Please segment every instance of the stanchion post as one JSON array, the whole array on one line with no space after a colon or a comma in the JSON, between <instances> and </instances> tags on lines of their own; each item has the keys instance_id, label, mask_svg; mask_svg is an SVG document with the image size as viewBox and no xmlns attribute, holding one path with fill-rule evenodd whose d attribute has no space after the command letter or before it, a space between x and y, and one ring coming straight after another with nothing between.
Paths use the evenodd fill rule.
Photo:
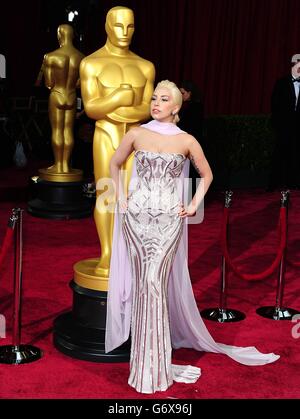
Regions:
<instances>
[{"instance_id":1,"label":"stanchion post","mask_svg":"<svg viewBox=\"0 0 300 419\"><path fill-rule=\"evenodd\" d=\"M237 310L227 308L227 281L228 271L225 257L223 254L221 265L221 284L220 291L219 308L213 308L205 309L201 311L201 316L207 319L220 322L234 322L242 320L246 317L245 314ZM231 191L225 191L225 208L230 208L233 192ZM226 225L226 237L228 237L228 225Z\"/></svg>"},{"instance_id":2,"label":"stanchion post","mask_svg":"<svg viewBox=\"0 0 300 419\"><path fill-rule=\"evenodd\" d=\"M19 209L15 209L16 213L17 222L15 228L14 258L15 262L14 271L14 301L13 324L13 331L12 342L15 347L19 347L20 343L20 329L21 307L21 294L22 272L22 259L23 241L22 232L23 214L23 210Z\"/></svg>"},{"instance_id":3,"label":"stanchion post","mask_svg":"<svg viewBox=\"0 0 300 419\"><path fill-rule=\"evenodd\" d=\"M13 212L11 219L14 224L15 253L14 262L14 295L13 328L12 345L0 346L0 363L11 364L20 364L32 362L41 358L42 354L40 349L31 345L20 345L21 333L21 304L22 282L22 268L23 246L23 210L17 207Z\"/></svg>"},{"instance_id":4,"label":"stanchion post","mask_svg":"<svg viewBox=\"0 0 300 419\"><path fill-rule=\"evenodd\" d=\"M224 256L222 256L221 269L221 280L220 299L220 303L219 305L221 310L222 310L226 309L227 303L227 270L226 261Z\"/></svg>"},{"instance_id":5,"label":"stanchion post","mask_svg":"<svg viewBox=\"0 0 300 419\"><path fill-rule=\"evenodd\" d=\"M276 295L276 306L267 306L258 308L256 311L260 316L276 320L291 320L295 314L300 314L299 312L291 308L283 308L283 301L285 281L285 267L286 249L287 245L285 244L280 262L278 274L277 288ZM288 191L281 191L281 207L286 208L286 228L285 235L287 244L288 220L289 189Z\"/></svg>"},{"instance_id":6,"label":"stanchion post","mask_svg":"<svg viewBox=\"0 0 300 419\"><path fill-rule=\"evenodd\" d=\"M282 307L284 291L285 279L286 255L286 251L287 245L285 244L279 267L278 280L277 286L276 301L276 309L278 310ZM287 239L288 225L288 213L289 195L289 191L282 191L281 194L282 194L281 201L281 207L286 208L286 226L285 235Z\"/></svg>"}]
</instances>

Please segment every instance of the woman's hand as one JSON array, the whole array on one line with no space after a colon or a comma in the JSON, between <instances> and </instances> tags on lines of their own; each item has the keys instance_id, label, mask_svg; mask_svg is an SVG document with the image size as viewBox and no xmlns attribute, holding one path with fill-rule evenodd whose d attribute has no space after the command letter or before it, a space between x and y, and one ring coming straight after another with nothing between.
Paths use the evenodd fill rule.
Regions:
<instances>
[{"instance_id":1,"label":"woman's hand","mask_svg":"<svg viewBox=\"0 0 300 419\"><path fill-rule=\"evenodd\" d=\"M182 218L194 216L196 213L196 208L190 204L186 209L183 203L179 203L179 210L178 215Z\"/></svg>"}]
</instances>

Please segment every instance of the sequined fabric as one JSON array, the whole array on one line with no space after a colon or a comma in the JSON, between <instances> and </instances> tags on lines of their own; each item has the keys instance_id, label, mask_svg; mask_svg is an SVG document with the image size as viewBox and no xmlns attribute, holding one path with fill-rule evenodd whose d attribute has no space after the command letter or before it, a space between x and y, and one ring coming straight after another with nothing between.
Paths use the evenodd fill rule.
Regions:
<instances>
[{"instance_id":1,"label":"sequined fabric","mask_svg":"<svg viewBox=\"0 0 300 419\"><path fill-rule=\"evenodd\" d=\"M184 180L189 176L189 159L178 153L160 153L138 150L135 156L130 183L137 184L136 188L130 186L129 203L127 211L123 214L117 206L115 213L107 306L105 341L105 352L108 353L119 347L128 340L131 326L132 343L129 384L139 392L150 393L168 388L173 382L195 383L201 375L201 368L189 365L171 365L171 352L170 333L173 348L192 348L198 351L224 354L239 363L250 366L263 365L275 362L280 356L273 353L262 353L254 347L239 347L216 342L210 334L201 317L193 292L188 268L187 251L188 232L187 227L187 218L181 220L177 214L178 197L186 204L186 189ZM183 132L174 124L153 121L141 126L162 135L176 135ZM174 185L179 179L177 193Z\"/></svg>"},{"instance_id":2,"label":"sequined fabric","mask_svg":"<svg viewBox=\"0 0 300 419\"><path fill-rule=\"evenodd\" d=\"M170 271L182 232L183 221L178 214L178 208L179 199L176 187L176 181L180 175L185 161L185 155L174 153L161 153L139 150L135 154L138 183L128 199L128 208L123 217L122 229L129 254L133 280L133 300L131 320L131 348L129 384L139 392L148 393L165 390L173 383L173 378L171 362L171 342L167 298L168 280Z\"/></svg>"}]
</instances>

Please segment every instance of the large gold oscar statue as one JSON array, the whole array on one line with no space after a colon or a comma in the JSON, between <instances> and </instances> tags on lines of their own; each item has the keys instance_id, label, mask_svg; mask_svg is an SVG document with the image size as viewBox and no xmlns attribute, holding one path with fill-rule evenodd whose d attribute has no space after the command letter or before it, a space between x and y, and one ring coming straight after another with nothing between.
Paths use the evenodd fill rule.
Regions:
<instances>
[{"instance_id":1,"label":"large gold oscar statue","mask_svg":"<svg viewBox=\"0 0 300 419\"><path fill-rule=\"evenodd\" d=\"M100 178L110 178L109 162L125 133L131 128L138 125L149 117L149 105L153 91L155 69L153 64L130 51L129 48L134 30L134 15L132 10L126 7L114 7L107 12L105 28L107 35L107 41L103 47L82 60L80 68L81 89L85 112L88 116L96 121L93 143L94 169L96 186ZM113 225L113 212L100 212L96 205L94 212L94 216L101 247L101 257L80 261L74 265L74 280L77 285L99 291L107 291L109 274ZM123 169L131 173L133 155L131 155L125 164ZM97 190L97 200L103 191Z\"/></svg>"},{"instance_id":2,"label":"large gold oscar statue","mask_svg":"<svg viewBox=\"0 0 300 419\"><path fill-rule=\"evenodd\" d=\"M45 55L43 65L46 88L50 89L49 104L49 116L52 132L52 148L54 156L54 163L51 167L39 170L39 175L41 179L54 182L74 182L82 180L82 171L70 168L70 160L74 142L73 129L76 111L76 87L79 87L79 72L80 62L85 56L74 47L72 42L74 36L73 27L67 24L63 24L58 27L58 39L60 47L56 50Z\"/></svg>"}]
</instances>

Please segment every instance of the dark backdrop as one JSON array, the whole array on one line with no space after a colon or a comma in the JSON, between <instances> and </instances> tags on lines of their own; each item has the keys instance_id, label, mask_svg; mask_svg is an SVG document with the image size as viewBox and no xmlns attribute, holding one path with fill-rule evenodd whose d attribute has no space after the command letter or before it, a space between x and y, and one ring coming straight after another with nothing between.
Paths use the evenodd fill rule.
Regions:
<instances>
[{"instance_id":1,"label":"dark backdrop","mask_svg":"<svg viewBox=\"0 0 300 419\"><path fill-rule=\"evenodd\" d=\"M290 59L293 54L300 53L300 27L299 23L300 7L300 0L117 0L79 0L75 1L57 0L49 1L43 0L7 1L1 4L1 53L6 55L9 88L12 95L26 95L31 91L45 53L57 48L56 29L59 24L66 22L65 6L72 3L79 9L80 13L76 26L78 34L77 45L86 55L101 47L107 38L104 29L105 15L110 8L117 5L126 5L134 10L136 22L136 30L131 47L133 51L156 64L157 80L168 78L177 82L184 78L190 78L197 82L204 94L206 114L245 114L268 113L271 90L276 78L290 71Z\"/></svg>"}]
</instances>

